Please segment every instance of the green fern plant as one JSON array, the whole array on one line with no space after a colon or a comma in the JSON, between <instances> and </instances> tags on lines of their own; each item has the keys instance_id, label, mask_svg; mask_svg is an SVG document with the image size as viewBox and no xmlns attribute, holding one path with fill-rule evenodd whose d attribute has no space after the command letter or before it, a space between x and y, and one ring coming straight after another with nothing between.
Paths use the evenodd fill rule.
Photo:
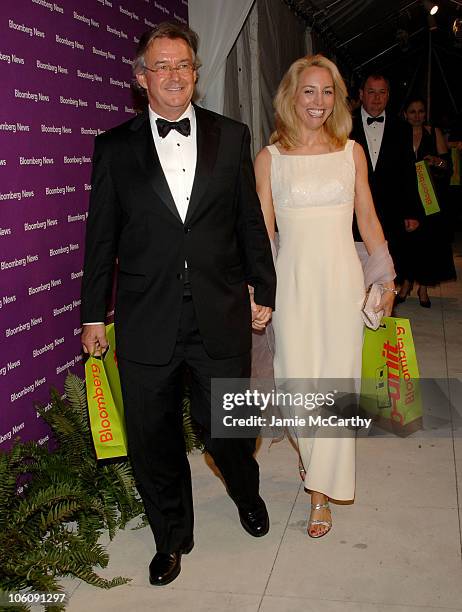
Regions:
<instances>
[{"instance_id":1,"label":"green fern plant","mask_svg":"<svg viewBox=\"0 0 462 612\"><path fill-rule=\"evenodd\" d=\"M182 402L183 424L183 432L185 441L186 451L189 455L194 449L197 449L204 453L205 448L201 439L197 423L193 421L190 412L190 395L189 388L186 386L184 398Z\"/></svg>"},{"instance_id":2,"label":"green fern plant","mask_svg":"<svg viewBox=\"0 0 462 612\"><path fill-rule=\"evenodd\" d=\"M108 554L98 541L104 531L108 532L110 539L131 520L137 517L143 517L137 528L146 524L143 505L136 490L129 462L122 462L101 464L96 461L89 424L84 380L69 373L65 381L65 400L56 389L51 389L51 408L36 407L40 414L51 427L57 448L53 453L34 442L24 443L17 441L9 452L0 455L0 592L27 591L62 592L59 577L73 576L101 588L110 588L129 582L129 578L119 576L109 580L97 575L95 568L105 568L109 562ZM202 446L189 413L189 396L183 400L183 416L185 441L188 452ZM57 611L64 610L65 606L54 604L44 608ZM17 605L15 610L28 610L27 605ZM23 483L22 493L18 493L18 483Z\"/></svg>"}]
</instances>

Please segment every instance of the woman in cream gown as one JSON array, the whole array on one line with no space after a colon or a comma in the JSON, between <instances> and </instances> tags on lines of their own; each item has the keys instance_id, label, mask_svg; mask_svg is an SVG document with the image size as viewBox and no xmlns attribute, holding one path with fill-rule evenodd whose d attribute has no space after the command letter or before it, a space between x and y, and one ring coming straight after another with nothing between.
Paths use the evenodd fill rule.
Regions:
<instances>
[{"instance_id":1,"label":"woman in cream gown","mask_svg":"<svg viewBox=\"0 0 462 612\"><path fill-rule=\"evenodd\" d=\"M355 211L363 240L369 254L386 247L383 233L375 212L368 184L366 159L362 147L347 138L351 128L351 117L347 106L345 85L335 65L329 60L319 55L299 59L291 66L281 82L275 99L276 129L271 138L272 144L259 152L255 164L257 187L270 239L274 240L276 224L279 232L279 249L276 262L277 280L276 308L273 317L275 340L274 374L277 384L283 379L285 388L296 390L315 379L322 385L322 379L346 379L351 382L360 378L363 325L360 312L365 296L364 277L352 236L352 218ZM305 488L311 492L311 511L307 533L312 537L320 537L330 531L331 519L328 499L349 500L354 498L355 474L355 441L352 434L331 438L318 431L315 436L303 436L291 431L300 455L301 474L305 474ZM392 273L379 307L389 316L394 302ZM298 379L290 388L290 379Z\"/></svg>"}]
</instances>

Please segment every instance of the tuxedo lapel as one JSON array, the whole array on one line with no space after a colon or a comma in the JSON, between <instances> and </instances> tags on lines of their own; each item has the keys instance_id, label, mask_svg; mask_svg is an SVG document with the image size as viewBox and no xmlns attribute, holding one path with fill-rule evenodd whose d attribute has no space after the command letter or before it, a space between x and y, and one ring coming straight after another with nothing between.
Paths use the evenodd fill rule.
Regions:
<instances>
[{"instance_id":1,"label":"tuxedo lapel","mask_svg":"<svg viewBox=\"0 0 462 612\"><path fill-rule=\"evenodd\" d=\"M185 224L191 219L208 187L213 171L217 157L220 134L220 130L212 114L199 107L195 106L197 141L197 155L196 170L189 204Z\"/></svg>"},{"instance_id":2,"label":"tuxedo lapel","mask_svg":"<svg viewBox=\"0 0 462 612\"><path fill-rule=\"evenodd\" d=\"M363 124L362 116L360 112L357 117L357 130L359 138L359 141L363 148L366 158L368 166L368 172L370 176L374 172L374 168L373 168L366 136Z\"/></svg>"},{"instance_id":3,"label":"tuxedo lapel","mask_svg":"<svg viewBox=\"0 0 462 612\"><path fill-rule=\"evenodd\" d=\"M182 223L181 218L177 209L166 179L154 144L148 113L146 111L135 119L130 127L130 143L143 170L148 177L151 187L166 205L172 214Z\"/></svg>"},{"instance_id":4,"label":"tuxedo lapel","mask_svg":"<svg viewBox=\"0 0 462 612\"><path fill-rule=\"evenodd\" d=\"M390 142L392 128L391 127L390 120L385 117L384 127L382 140L377 161L376 166L376 171L380 169L383 163L387 156L387 151L389 147L389 140Z\"/></svg>"}]
</instances>

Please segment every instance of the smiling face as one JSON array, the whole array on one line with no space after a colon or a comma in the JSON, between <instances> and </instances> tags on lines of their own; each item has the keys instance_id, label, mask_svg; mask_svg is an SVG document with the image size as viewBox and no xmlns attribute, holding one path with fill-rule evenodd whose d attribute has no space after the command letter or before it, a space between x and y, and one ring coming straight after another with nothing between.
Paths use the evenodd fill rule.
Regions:
<instances>
[{"instance_id":1,"label":"smiling face","mask_svg":"<svg viewBox=\"0 0 462 612\"><path fill-rule=\"evenodd\" d=\"M295 100L295 109L298 116L306 127L310 129L319 129L325 122L333 110L335 99L333 78L330 72L327 68L316 66L311 66L302 71L299 80Z\"/></svg>"},{"instance_id":2,"label":"smiling face","mask_svg":"<svg viewBox=\"0 0 462 612\"><path fill-rule=\"evenodd\" d=\"M189 105L193 95L197 75L196 70L181 74L176 70L172 70L166 75L146 70L136 75L138 82L147 92L149 104L152 110L166 119L175 120L179 118ZM145 53L145 65L153 70L161 65L177 66L182 63L188 63L193 64L193 53L186 41L180 38L173 38L161 37L154 40Z\"/></svg>"},{"instance_id":3,"label":"smiling face","mask_svg":"<svg viewBox=\"0 0 462 612\"><path fill-rule=\"evenodd\" d=\"M408 122L414 127L420 127L424 124L426 116L426 112L424 104L420 101L413 101L408 107L405 113L405 117Z\"/></svg>"},{"instance_id":4,"label":"smiling face","mask_svg":"<svg viewBox=\"0 0 462 612\"><path fill-rule=\"evenodd\" d=\"M364 89L360 89L360 99L365 110L370 116L375 117L379 115L384 111L389 99L389 88L387 82L382 78L374 79L376 78L369 77L364 84Z\"/></svg>"}]
</instances>

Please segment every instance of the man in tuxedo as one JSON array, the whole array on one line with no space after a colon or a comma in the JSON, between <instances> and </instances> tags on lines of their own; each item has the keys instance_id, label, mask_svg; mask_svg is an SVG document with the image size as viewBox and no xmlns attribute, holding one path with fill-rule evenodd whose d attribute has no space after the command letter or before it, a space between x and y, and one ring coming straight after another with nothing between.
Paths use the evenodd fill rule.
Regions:
<instances>
[{"instance_id":1,"label":"man in tuxedo","mask_svg":"<svg viewBox=\"0 0 462 612\"><path fill-rule=\"evenodd\" d=\"M404 232L414 231L418 227L421 214L421 207L418 196L414 156L412 146L412 132L408 124L386 113L386 108L389 98L389 81L382 74L372 74L366 78L360 89L361 108L359 113L354 117L351 138L363 146L368 163L369 182L377 214L389 245L389 251L393 258L398 274L400 270L400 252L402 248ZM354 227L355 240L362 241L355 222Z\"/></svg>"},{"instance_id":2,"label":"man in tuxedo","mask_svg":"<svg viewBox=\"0 0 462 612\"><path fill-rule=\"evenodd\" d=\"M211 378L247 378L250 374L251 328L262 329L270 318L275 298L275 273L268 239L256 191L250 152L250 133L244 125L191 104L197 75L197 34L181 24L167 22L154 27L141 38L134 65L136 81L149 100L146 112L96 138L82 292L82 341L85 352L102 351L107 345L104 324L106 299L111 287L114 262L118 259L118 283L115 311L118 362L122 385L131 463L158 549L149 567L150 584L165 585L177 577L181 568L181 556L193 548L193 513L190 469L185 450L181 409L185 369L189 371L192 415L203 429L205 446L223 475L228 491L237 506L242 526L254 537L265 535L270 527L266 507L259 494L259 468L254 456L255 439L219 439L211 437Z\"/></svg>"}]
</instances>

